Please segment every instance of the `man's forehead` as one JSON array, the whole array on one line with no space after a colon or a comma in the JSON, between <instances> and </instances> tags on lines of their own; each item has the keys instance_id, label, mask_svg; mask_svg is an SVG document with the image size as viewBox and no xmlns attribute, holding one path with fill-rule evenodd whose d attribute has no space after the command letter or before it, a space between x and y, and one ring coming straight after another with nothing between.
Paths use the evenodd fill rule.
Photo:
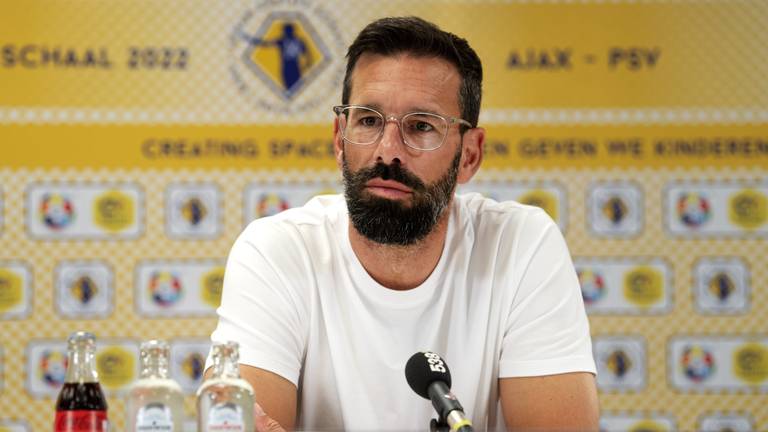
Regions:
<instances>
[{"instance_id":1,"label":"man's forehead","mask_svg":"<svg viewBox=\"0 0 768 432\"><path fill-rule=\"evenodd\" d=\"M351 74L354 79L356 72L372 63L386 62L388 61L395 62L418 61L422 68L426 67L434 74L440 74L445 76L445 80L454 77L460 77L459 70L454 64L443 58L433 55L427 55L405 51L389 54L367 53L363 53L357 60Z\"/></svg>"},{"instance_id":2,"label":"man's forehead","mask_svg":"<svg viewBox=\"0 0 768 432\"><path fill-rule=\"evenodd\" d=\"M393 88L388 84L395 84L395 78L403 76L409 77L423 85L417 86L420 90L424 90L424 94L432 93L444 102L446 98L453 100L458 104L458 92L461 81L459 72L455 65L442 58L430 55L420 55L407 52L403 52L387 55L367 53L360 56L350 76L350 99L360 96L360 92L368 94L384 89L389 93L404 90L400 88ZM366 101L370 104L375 104L377 101ZM446 86L452 89L446 92ZM364 102L357 99L356 103Z\"/></svg>"}]
</instances>

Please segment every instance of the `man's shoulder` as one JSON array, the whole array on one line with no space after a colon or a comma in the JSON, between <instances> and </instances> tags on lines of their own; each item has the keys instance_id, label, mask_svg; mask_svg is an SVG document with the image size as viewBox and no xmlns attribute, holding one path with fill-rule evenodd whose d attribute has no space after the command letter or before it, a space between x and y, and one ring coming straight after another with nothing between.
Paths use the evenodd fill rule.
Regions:
<instances>
[{"instance_id":1,"label":"man's shoulder","mask_svg":"<svg viewBox=\"0 0 768 432\"><path fill-rule=\"evenodd\" d=\"M308 233L313 231L322 231L329 227L333 228L346 209L342 195L320 195L312 198L303 206L291 208L271 216L262 217L251 221L241 235L247 238L267 237L273 241L278 241L299 232Z\"/></svg>"},{"instance_id":2,"label":"man's shoulder","mask_svg":"<svg viewBox=\"0 0 768 432\"><path fill-rule=\"evenodd\" d=\"M475 222L492 222L503 223L516 222L523 223L527 220L534 219L544 223L549 218L544 210L538 207L524 204L514 201L497 201L491 198L486 197L478 193L469 193L467 194L456 194L456 201L462 214Z\"/></svg>"}]
</instances>

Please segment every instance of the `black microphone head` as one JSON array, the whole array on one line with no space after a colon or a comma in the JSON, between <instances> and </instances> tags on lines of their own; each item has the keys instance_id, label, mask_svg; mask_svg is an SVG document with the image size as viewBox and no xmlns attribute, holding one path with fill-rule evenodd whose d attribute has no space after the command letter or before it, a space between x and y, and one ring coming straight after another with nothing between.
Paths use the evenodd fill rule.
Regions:
<instances>
[{"instance_id":1,"label":"black microphone head","mask_svg":"<svg viewBox=\"0 0 768 432\"><path fill-rule=\"evenodd\" d=\"M440 381L444 382L450 390L451 384L451 375L446 363L438 354L428 351L414 353L407 362L405 368L405 373L408 384L419 395L426 399L430 400L428 389L433 382Z\"/></svg>"}]
</instances>

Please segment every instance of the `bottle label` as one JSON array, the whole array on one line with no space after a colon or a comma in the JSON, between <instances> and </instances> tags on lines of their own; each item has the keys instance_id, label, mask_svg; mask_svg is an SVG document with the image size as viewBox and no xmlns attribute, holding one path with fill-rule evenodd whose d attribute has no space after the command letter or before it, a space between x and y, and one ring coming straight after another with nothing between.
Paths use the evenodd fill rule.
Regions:
<instances>
[{"instance_id":1,"label":"bottle label","mask_svg":"<svg viewBox=\"0 0 768 432\"><path fill-rule=\"evenodd\" d=\"M173 431L173 421L171 408L161 403L150 403L141 407L138 411L135 424L136 426L136 431L148 432L161 431Z\"/></svg>"},{"instance_id":2,"label":"bottle label","mask_svg":"<svg viewBox=\"0 0 768 432\"><path fill-rule=\"evenodd\" d=\"M222 403L214 406L210 409L208 419L208 431L219 431L236 432L245 431L242 408L232 403Z\"/></svg>"},{"instance_id":3,"label":"bottle label","mask_svg":"<svg viewBox=\"0 0 768 432\"><path fill-rule=\"evenodd\" d=\"M101 411L89 410L75 410L71 411L57 411L54 424L54 432L108 432L108 425L107 412L102 410Z\"/></svg>"}]
</instances>

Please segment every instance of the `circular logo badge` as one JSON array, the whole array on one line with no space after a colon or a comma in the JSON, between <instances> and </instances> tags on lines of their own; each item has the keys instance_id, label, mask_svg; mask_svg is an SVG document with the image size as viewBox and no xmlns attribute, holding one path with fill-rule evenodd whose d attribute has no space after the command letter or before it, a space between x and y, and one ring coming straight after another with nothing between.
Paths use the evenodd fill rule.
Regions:
<instances>
[{"instance_id":1,"label":"circular logo badge","mask_svg":"<svg viewBox=\"0 0 768 432\"><path fill-rule=\"evenodd\" d=\"M24 294L23 289L23 280L18 274L8 269L0 268L0 314L11 310L22 304Z\"/></svg>"},{"instance_id":2,"label":"circular logo badge","mask_svg":"<svg viewBox=\"0 0 768 432\"><path fill-rule=\"evenodd\" d=\"M57 388L64 384L68 361L66 353L64 352L53 350L44 350L41 356L38 365L38 375L41 381L52 388Z\"/></svg>"},{"instance_id":3,"label":"circular logo badge","mask_svg":"<svg viewBox=\"0 0 768 432\"><path fill-rule=\"evenodd\" d=\"M733 354L733 362L734 374L742 380L750 384L757 385L763 383L768 377L768 347L758 343L747 343L735 350Z\"/></svg>"},{"instance_id":4,"label":"circular logo badge","mask_svg":"<svg viewBox=\"0 0 768 432\"><path fill-rule=\"evenodd\" d=\"M77 278L70 286L69 290L73 298L83 305L87 304L98 294L99 290L97 285L89 275L84 275Z\"/></svg>"},{"instance_id":5,"label":"circular logo badge","mask_svg":"<svg viewBox=\"0 0 768 432\"><path fill-rule=\"evenodd\" d=\"M49 228L56 230L60 230L65 228L73 223L75 216L75 209L71 200L66 196L55 193L47 193L42 196L39 208L40 216L44 224Z\"/></svg>"},{"instance_id":6,"label":"circular logo badge","mask_svg":"<svg viewBox=\"0 0 768 432\"><path fill-rule=\"evenodd\" d=\"M621 349L617 349L609 354L605 360L607 369L617 378L623 378L632 367L633 365L629 356Z\"/></svg>"},{"instance_id":7,"label":"circular logo badge","mask_svg":"<svg viewBox=\"0 0 768 432\"><path fill-rule=\"evenodd\" d=\"M114 190L106 192L95 199L93 204L94 220L96 225L109 232L117 233L133 225L135 221L135 204L133 198L119 191Z\"/></svg>"},{"instance_id":8,"label":"circular logo badge","mask_svg":"<svg viewBox=\"0 0 768 432\"><path fill-rule=\"evenodd\" d=\"M181 214L184 220L188 222L192 226L197 226L206 218L208 211L203 201L196 197L191 197L182 203L181 208Z\"/></svg>"},{"instance_id":9,"label":"circular logo badge","mask_svg":"<svg viewBox=\"0 0 768 432\"><path fill-rule=\"evenodd\" d=\"M335 14L325 8L323 2L299 4L294 1L277 0L262 3L247 11L236 24L228 38L232 62L227 69L235 87L244 98L259 109L274 113L281 113L295 116L316 108L326 102L335 89L339 88L344 66L338 59L343 56L346 48L345 39L339 31L339 23L333 18Z\"/></svg>"},{"instance_id":10,"label":"circular logo badge","mask_svg":"<svg viewBox=\"0 0 768 432\"><path fill-rule=\"evenodd\" d=\"M717 272L710 280L708 284L708 290L710 294L721 302L726 302L735 289L735 284L731 277L727 273L721 272Z\"/></svg>"},{"instance_id":11,"label":"circular logo badge","mask_svg":"<svg viewBox=\"0 0 768 432\"><path fill-rule=\"evenodd\" d=\"M131 383L135 378L135 359L133 354L129 351L122 347L116 346L107 347L97 353L96 358L97 372L99 377L99 381L108 389L118 389Z\"/></svg>"},{"instance_id":12,"label":"circular logo badge","mask_svg":"<svg viewBox=\"0 0 768 432\"><path fill-rule=\"evenodd\" d=\"M167 271L156 271L151 274L148 288L150 296L155 303L163 307L169 307L176 303L181 297L183 293L183 289L181 279L176 275Z\"/></svg>"},{"instance_id":13,"label":"circular logo badge","mask_svg":"<svg viewBox=\"0 0 768 432\"><path fill-rule=\"evenodd\" d=\"M711 376L715 369L714 357L710 351L698 345L694 345L684 347L681 362L682 369L686 377L690 380L696 383L702 382Z\"/></svg>"},{"instance_id":14,"label":"circular logo badge","mask_svg":"<svg viewBox=\"0 0 768 432\"><path fill-rule=\"evenodd\" d=\"M641 307L649 307L662 300L664 295L664 286L662 274L657 270L651 267L641 266L631 270L624 275L623 286L624 297L630 302Z\"/></svg>"},{"instance_id":15,"label":"circular logo badge","mask_svg":"<svg viewBox=\"0 0 768 432\"><path fill-rule=\"evenodd\" d=\"M206 273L202 276L201 285L202 286L201 295L203 302L215 308L220 305L223 285L224 273L224 267L218 267Z\"/></svg>"},{"instance_id":16,"label":"circular logo badge","mask_svg":"<svg viewBox=\"0 0 768 432\"><path fill-rule=\"evenodd\" d=\"M621 223L625 218L628 212L628 206L622 198L618 196L612 196L603 203L602 208L602 213L612 224L617 225Z\"/></svg>"},{"instance_id":17,"label":"circular logo badge","mask_svg":"<svg viewBox=\"0 0 768 432\"><path fill-rule=\"evenodd\" d=\"M729 218L732 223L744 229L755 229L765 224L768 219L768 200L764 194L758 191L748 189L739 192L729 198Z\"/></svg>"},{"instance_id":18,"label":"circular logo badge","mask_svg":"<svg viewBox=\"0 0 768 432\"><path fill-rule=\"evenodd\" d=\"M201 379L204 371L205 358L199 353L194 352L188 354L182 359L181 368L184 375L189 379L193 381L197 381Z\"/></svg>"},{"instance_id":19,"label":"circular logo badge","mask_svg":"<svg viewBox=\"0 0 768 432\"><path fill-rule=\"evenodd\" d=\"M605 290L605 285L604 278L598 273L590 269L579 269L577 274L581 288L583 300L587 304L593 304L600 300L604 296Z\"/></svg>"},{"instance_id":20,"label":"circular logo badge","mask_svg":"<svg viewBox=\"0 0 768 432\"><path fill-rule=\"evenodd\" d=\"M559 210L557 197L553 194L544 190L536 189L528 192L519 198L519 202L523 204L530 205L542 208L553 220L557 221L559 216Z\"/></svg>"},{"instance_id":21,"label":"circular logo badge","mask_svg":"<svg viewBox=\"0 0 768 432\"><path fill-rule=\"evenodd\" d=\"M704 196L694 192L689 193L683 193L679 195L677 202L677 213L680 221L685 225L691 228L696 228L700 226L711 219L711 207L708 199Z\"/></svg>"}]
</instances>

